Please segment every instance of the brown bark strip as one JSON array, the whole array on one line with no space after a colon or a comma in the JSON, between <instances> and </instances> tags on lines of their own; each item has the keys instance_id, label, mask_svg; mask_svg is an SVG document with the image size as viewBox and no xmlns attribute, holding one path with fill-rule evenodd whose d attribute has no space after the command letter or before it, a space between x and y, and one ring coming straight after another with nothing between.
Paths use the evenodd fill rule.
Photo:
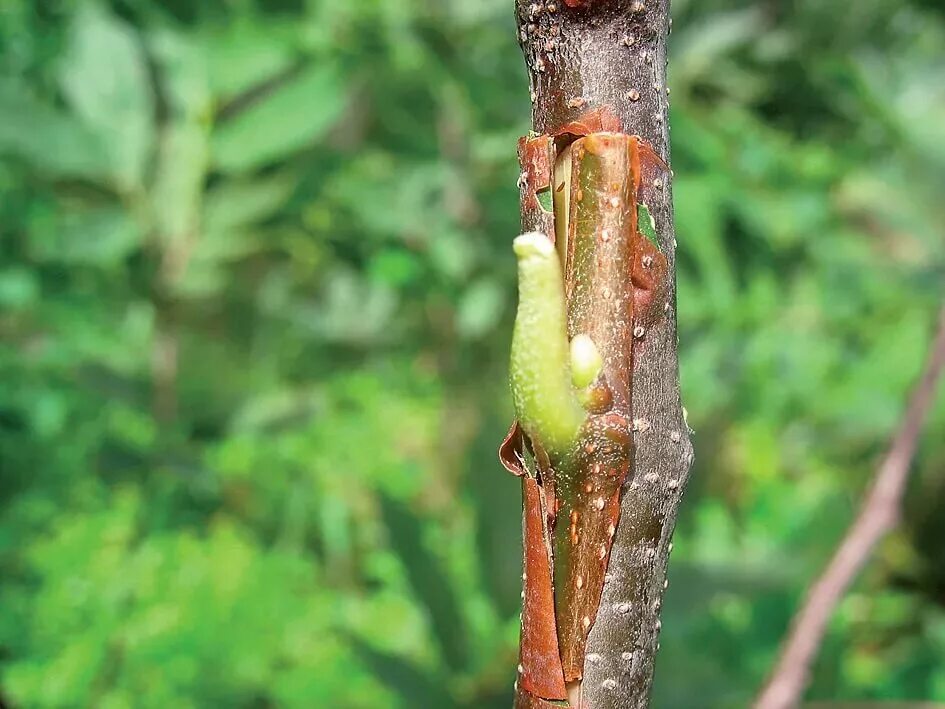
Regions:
<instances>
[{"instance_id":1,"label":"brown bark strip","mask_svg":"<svg viewBox=\"0 0 945 709\"><path fill-rule=\"evenodd\" d=\"M540 487L534 478L526 476L522 478L523 484L523 526L524 550L523 599L518 686L529 693L545 699L563 700L567 697L561 665L555 619L554 600L548 542L543 522L544 516Z\"/></svg>"},{"instance_id":2,"label":"brown bark strip","mask_svg":"<svg viewBox=\"0 0 945 709\"><path fill-rule=\"evenodd\" d=\"M834 611L847 589L868 561L876 545L899 521L902 497L922 426L934 400L937 385L945 367L945 305L938 317L937 333L933 339L921 377L913 392L899 428L877 472L871 489L857 517L823 573L811 587L803 606L797 613L777 664L770 678L755 704L755 709L788 709L798 704L808 683L811 666L816 656Z\"/></svg>"},{"instance_id":3,"label":"brown bark strip","mask_svg":"<svg viewBox=\"0 0 945 709\"><path fill-rule=\"evenodd\" d=\"M555 567L558 632L565 679L571 681L582 678L587 637L596 617L610 554L612 541L620 515L620 488L627 471L630 441L625 420L620 414L613 412L591 418L582 439L586 448L579 470L583 473L575 489L562 490L562 509L555 530Z\"/></svg>"},{"instance_id":4,"label":"brown bark strip","mask_svg":"<svg viewBox=\"0 0 945 709\"><path fill-rule=\"evenodd\" d=\"M522 225L522 232L540 232L546 234L554 243L555 237L553 213L544 209L538 200L539 193L551 189L553 167L555 156L554 140L546 135L534 137L524 137L519 140L518 152L521 172L518 183L520 194Z\"/></svg>"},{"instance_id":5,"label":"brown bark strip","mask_svg":"<svg viewBox=\"0 0 945 709\"><path fill-rule=\"evenodd\" d=\"M631 344L634 314L631 275L636 243L636 199L635 180L632 170L634 139L624 134L591 134L572 144L571 219L564 269L568 310L568 335L589 334L599 349L604 361L604 375L613 395L615 409L628 414L630 408Z\"/></svg>"}]
</instances>

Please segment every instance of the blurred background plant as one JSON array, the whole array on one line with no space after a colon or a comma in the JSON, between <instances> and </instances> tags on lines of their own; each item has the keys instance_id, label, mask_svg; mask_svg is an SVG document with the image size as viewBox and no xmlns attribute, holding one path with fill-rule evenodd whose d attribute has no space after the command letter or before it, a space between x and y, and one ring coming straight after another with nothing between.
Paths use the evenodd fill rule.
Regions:
<instances>
[{"instance_id":1,"label":"blurred background plant","mask_svg":"<svg viewBox=\"0 0 945 709\"><path fill-rule=\"evenodd\" d=\"M508 707L517 648L520 565L519 486L497 466L494 451L511 417L505 368L516 294L510 240L518 231L515 140L528 129L528 93L508 0L113 0L3 1L0 19L0 702L10 707ZM698 454L676 539L654 702L655 707L743 707L761 683L804 587L825 562L854 512L922 361L945 275L945 6L935 0L781 1L674 0L671 75L683 391ZM917 459L904 525L885 545L840 609L815 672L810 698L945 698L945 401L939 397Z\"/></svg>"}]
</instances>

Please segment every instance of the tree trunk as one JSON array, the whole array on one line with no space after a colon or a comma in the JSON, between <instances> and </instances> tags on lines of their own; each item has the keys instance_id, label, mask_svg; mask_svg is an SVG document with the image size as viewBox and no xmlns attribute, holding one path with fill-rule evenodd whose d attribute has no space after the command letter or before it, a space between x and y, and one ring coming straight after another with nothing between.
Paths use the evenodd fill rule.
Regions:
<instances>
[{"instance_id":1,"label":"tree trunk","mask_svg":"<svg viewBox=\"0 0 945 709\"><path fill-rule=\"evenodd\" d=\"M603 399L585 405L589 416L567 465L574 469L565 475L518 410L523 430L514 429L503 449L503 463L524 477L526 553L521 661L517 689L516 707L549 706L560 699L560 677L565 679L570 706L591 709L647 707L660 628L660 611L677 511L693 456L679 393L675 307L675 247L670 172L650 151L669 164L666 38L669 30L669 0L516 0L518 34L529 72L535 136L520 144L523 232L541 232L557 243L564 275L568 338L589 332L603 357L598 381ZM628 445L598 446L598 441L617 441L621 427ZM560 656L562 669L547 670L548 657ZM659 251L646 244L648 214L655 232L648 235ZM597 527L583 526L585 517L599 513ZM534 354L548 351L537 332ZM550 189L555 211L541 197ZM566 190L558 182L559 172L568 174ZM576 475L580 487L569 493L567 487ZM612 498L602 493L609 481L614 483ZM515 391L516 355L513 344L513 395ZM534 469L529 471L526 451L534 456ZM550 565L553 591L544 578ZM560 159L572 145L566 166ZM601 584L593 586L598 567ZM582 247L591 254L582 262Z\"/></svg>"}]
</instances>

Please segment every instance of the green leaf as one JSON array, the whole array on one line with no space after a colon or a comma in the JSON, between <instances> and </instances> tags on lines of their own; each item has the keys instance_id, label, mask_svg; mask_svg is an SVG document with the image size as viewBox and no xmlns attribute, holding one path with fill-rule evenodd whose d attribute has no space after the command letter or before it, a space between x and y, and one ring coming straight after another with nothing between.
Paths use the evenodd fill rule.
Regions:
<instances>
[{"instance_id":1,"label":"green leaf","mask_svg":"<svg viewBox=\"0 0 945 709\"><path fill-rule=\"evenodd\" d=\"M475 246L467 234L447 228L437 233L436 238L431 238L428 247L428 257L434 269L448 280L462 282L469 276L471 269L475 266L476 258Z\"/></svg>"},{"instance_id":2,"label":"green leaf","mask_svg":"<svg viewBox=\"0 0 945 709\"><path fill-rule=\"evenodd\" d=\"M421 277L422 271L418 256L404 249L397 249L391 248L380 251L372 260L369 269L371 279L379 283L386 284L396 287L405 287L415 282Z\"/></svg>"},{"instance_id":3,"label":"green leaf","mask_svg":"<svg viewBox=\"0 0 945 709\"><path fill-rule=\"evenodd\" d=\"M194 242L186 268L178 282L174 286L174 293L183 298L206 298L218 295L231 283L234 275L231 265L266 246L264 240L251 230L238 229L225 232L203 231Z\"/></svg>"},{"instance_id":4,"label":"green leaf","mask_svg":"<svg viewBox=\"0 0 945 709\"><path fill-rule=\"evenodd\" d=\"M332 67L321 65L308 68L220 126L213 139L213 153L216 166L226 172L245 172L282 159L312 143L324 134L340 114L344 106L344 91L340 75Z\"/></svg>"},{"instance_id":5,"label":"green leaf","mask_svg":"<svg viewBox=\"0 0 945 709\"><path fill-rule=\"evenodd\" d=\"M141 235L140 229L127 212L115 207L104 207L83 209L73 206L52 218L51 223L39 218L33 226L32 255L43 260L75 264L111 265L123 259L139 246Z\"/></svg>"},{"instance_id":6,"label":"green leaf","mask_svg":"<svg viewBox=\"0 0 945 709\"><path fill-rule=\"evenodd\" d=\"M200 122L208 120L211 114L212 100L206 57L202 47L195 38L180 35L165 28L161 28L148 34L148 46L154 57L155 63L159 65L162 98L167 104L167 110L174 118Z\"/></svg>"},{"instance_id":7,"label":"green leaf","mask_svg":"<svg viewBox=\"0 0 945 709\"><path fill-rule=\"evenodd\" d=\"M33 303L39 295L40 287L34 272L24 267L14 266L0 271L0 307L11 310L25 307Z\"/></svg>"},{"instance_id":8,"label":"green leaf","mask_svg":"<svg viewBox=\"0 0 945 709\"><path fill-rule=\"evenodd\" d=\"M497 323L503 312L506 294L502 284L493 279L483 279L473 284L463 295L459 303L457 311L457 328L461 335L468 338L478 338L490 333Z\"/></svg>"},{"instance_id":9,"label":"green leaf","mask_svg":"<svg viewBox=\"0 0 945 709\"><path fill-rule=\"evenodd\" d=\"M109 173L108 159L103 156L103 142L79 120L38 99L26 87L13 82L1 82L0 87L0 116L0 155L15 155L41 172L53 177L80 177L94 179L105 179Z\"/></svg>"},{"instance_id":10,"label":"green leaf","mask_svg":"<svg viewBox=\"0 0 945 709\"><path fill-rule=\"evenodd\" d=\"M247 180L228 179L208 192L205 198L203 224L206 231L224 233L240 227L257 223L271 216L285 204L291 196L297 185L297 175L287 172L282 172L275 175Z\"/></svg>"},{"instance_id":11,"label":"green leaf","mask_svg":"<svg viewBox=\"0 0 945 709\"><path fill-rule=\"evenodd\" d=\"M368 282L359 275L342 269L329 275L318 303L314 307L301 309L296 317L317 332L327 341L355 343L370 343L390 338L396 334L397 328L392 322L397 305L397 294L391 288Z\"/></svg>"},{"instance_id":12,"label":"green leaf","mask_svg":"<svg viewBox=\"0 0 945 709\"><path fill-rule=\"evenodd\" d=\"M228 28L226 32L210 34L202 38L210 89L213 95L219 100L229 100L290 68L293 60L293 49L290 32L281 27L270 25L262 27L254 23L243 23L235 28Z\"/></svg>"},{"instance_id":13,"label":"green leaf","mask_svg":"<svg viewBox=\"0 0 945 709\"><path fill-rule=\"evenodd\" d=\"M674 192L677 196L676 224L681 248L692 258L697 269L696 277L706 299L696 298L705 302L710 302L724 312L729 312L731 303L735 297L736 286L731 263L731 254L727 251L722 231L723 207L722 191L710 178L681 176L675 180ZM688 264L684 264L680 274L688 275Z\"/></svg>"},{"instance_id":14,"label":"green leaf","mask_svg":"<svg viewBox=\"0 0 945 709\"><path fill-rule=\"evenodd\" d=\"M118 186L124 190L140 186L148 157L152 146L154 101L146 64L136 35L125 23L107 13L96 4L81 4L70 29L68 49L62 63L59 77L63 92L70 106L82 120L102 141Z\"/></svg>"}]
</instances>

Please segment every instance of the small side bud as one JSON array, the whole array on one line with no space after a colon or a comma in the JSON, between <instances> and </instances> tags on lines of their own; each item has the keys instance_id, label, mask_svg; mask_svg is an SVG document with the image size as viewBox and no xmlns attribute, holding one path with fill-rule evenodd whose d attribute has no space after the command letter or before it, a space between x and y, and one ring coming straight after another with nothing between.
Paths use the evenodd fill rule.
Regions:
<instances>
[{"instance_id":1,"label":"small side bud","mask_svg":"<svg viewBox=\"0 0 945 709\"><path fill-rule=\"evenodd\" d=\"M601 370L603 363L599 350L589 335L582 333L573 338L570 345L572 382L574 386L580 389L590 386L596 379Z\"/></svg>"}]
</instances>

